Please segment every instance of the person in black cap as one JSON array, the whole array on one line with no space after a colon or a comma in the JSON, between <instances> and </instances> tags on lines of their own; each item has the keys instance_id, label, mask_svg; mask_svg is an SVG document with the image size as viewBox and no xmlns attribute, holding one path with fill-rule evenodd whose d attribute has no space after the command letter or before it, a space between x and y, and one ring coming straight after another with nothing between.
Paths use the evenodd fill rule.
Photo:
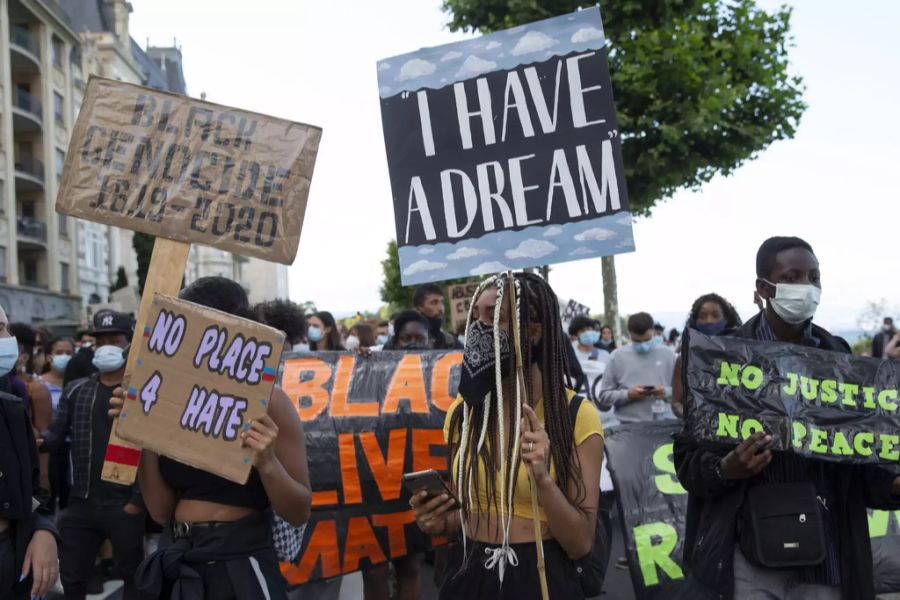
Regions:
<instances>
[{"instance_id":1,"label":"person in black cap","mask_svg":"<svg viewBox=\"0 0 900 600\"><path fill-rule=\"evenodd\" d=\"M96 348L92 362L98 373L71 383L65 389L52 425L43 435L41 451L51 450L63 443L67 436L71 436L72 487L68 506L59 516L58 525L62 539L60 550L61 577L66 600L83 600L96 557L103 541L108 538L112 543L117 573L125 581L124 600L140 598L134 583L134 574L143 557L144 509L136 484L129 487L102 481L101 474L112 424L108 415L110 398L114 389L122 384L125 362L125 351L133 335L134 321L130 315L109 310L101 310L93 316Z\"/></svg>"},{"instance_id":2,"label":"person in black cap","mask_svg":"<svg viewBox=\"0 0 900 600\"><path fill-rule=\"evenodd\" d=\"M38 461L31 424L22 399L10 393L8 379L15 366L19 353L16 339L9 334L6 312L0 307L0 600L22 600L44 595L58 579L57 538L56 529L50 521L36 512L33 496L39 484Z\"/></svg>"}]
</instances>

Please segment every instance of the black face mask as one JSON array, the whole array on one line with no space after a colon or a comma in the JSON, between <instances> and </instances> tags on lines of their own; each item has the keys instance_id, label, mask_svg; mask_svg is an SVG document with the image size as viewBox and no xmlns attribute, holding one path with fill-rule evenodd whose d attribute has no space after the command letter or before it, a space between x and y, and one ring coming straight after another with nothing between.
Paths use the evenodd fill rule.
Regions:
<instances>
[{"instance_id":1,"label":"black face mask","mask_svg":"<svg viewBox=\"0 0 900 600\"><path fill-rule=\"evenodd\" d=\"M431 332L435 332L440 331L443 324L443 320L442 317L426 317L428 321Z\"/></svg>"},{"instance_id":2,"label":"black face mask","mask_svg":"<svg viewBox=\"0 0 900 600\"><path fill-rule=\"evenodd\" d=\"M475 321L471 325L466 338L466 342L458 391L468 406L477 407L482 405L486 395L496 389L496 360L494 342L493 328L479 321ZM512 350L509 333L505 330L500 330L500 347L501 377L506 377L510 370L510 359Z\"/></svg>"}]
</instances>

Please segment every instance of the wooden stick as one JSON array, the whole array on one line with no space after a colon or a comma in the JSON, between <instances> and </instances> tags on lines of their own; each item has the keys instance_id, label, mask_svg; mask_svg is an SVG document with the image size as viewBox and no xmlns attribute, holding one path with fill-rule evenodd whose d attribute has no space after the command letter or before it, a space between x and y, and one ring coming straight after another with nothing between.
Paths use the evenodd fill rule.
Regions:
<instances>
[{"instance_id":1,"label":"wooden stick","mask_svg":"<svg viewBox=\"0 0 900 600\"><path fill-rule=\"evenodd\" d=\"M127 388L136 363L137 349L142 341L144 331L155 293L176 296L180 290L191 244L158 237L155 241L142 296L123 381L122 387ZM116 432L118 421L118 417L113 424L102 471L102 480L130 486L136 478L141 448L119 437Z\"/></svg>"},{"instance_id":2,"label":"wooden stick","mask_svg":"<svg viewBox=\"0 0 900 600\"><path fill-rule=\"evenodd\" d=\"M525 379L524 369L522 361L522 351L519 327L516 311L516 293L514 277L512 271L507 271L508 295L510 299L510 321L513 331L514 352L517 376L519 385L522 391L524 402L530 406ZM530 483L534 530L538 572L543 600L549 600L549 594L546 575L546 568L542 542L542 533L539 512L540 505L538 499L536 483L532 472L527 469ZM526 419L526 423L530 428L530 420Z\"/></svg>"}]
</instances>

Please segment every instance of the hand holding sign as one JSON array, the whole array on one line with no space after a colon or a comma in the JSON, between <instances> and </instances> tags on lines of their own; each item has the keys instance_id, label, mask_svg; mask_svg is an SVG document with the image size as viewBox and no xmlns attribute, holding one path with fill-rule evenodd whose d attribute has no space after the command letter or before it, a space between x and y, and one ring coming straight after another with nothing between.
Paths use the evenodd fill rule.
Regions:
<instances>
[{"instance_id":1,"label":"hand holding sign","mask_svg":"<svg viewBox=\"0 0 900 600\"><path fill-rule=\"evenodd\" d=\"M757 475L771 462L773 456L771 450L765 449L772 439L770 435L758 431L734 449L720 462L719 471L722 477L726 479L745 479Z\"/></svg>"},{"instance_id":2,"label":"hand holding sign","mask_svg":"<svg viewBox=\"0 0 900 600\"><path fill-rule=\"evenodd\" d=\"M254 451L253 464L259 471L264 472L273 465L277 463L275 452L276 442L278 434L278 428L274 421L268 415L264 415L258 419L249 421L240 435L242 446L250 448Z\"/></svg>"}]
</instances>

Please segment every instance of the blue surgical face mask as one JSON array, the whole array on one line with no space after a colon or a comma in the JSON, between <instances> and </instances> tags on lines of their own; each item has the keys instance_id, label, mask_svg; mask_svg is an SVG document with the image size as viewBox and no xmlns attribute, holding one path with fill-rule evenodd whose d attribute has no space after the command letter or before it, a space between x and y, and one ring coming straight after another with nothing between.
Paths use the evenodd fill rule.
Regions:
<instances>
[{"instance_id":1,"label":"blue surgical face mask","mask_svg":"<svg viewBox=\"0 0 900 600\"><path fill-rule=\"evenodd\" d=\"M8 337L6 338L0 338L0 376L7 374L15 367L19 356L19 349L16 337Z\"/></svg>"},{"instance_id":2,"label":"blue surgical face mask","mask_svg":"<svg viewBox=\"0 0 900 600\"><path fill-rule=\"evenodd\" d=\"M310 352L310 347L308 343L300 343L292 345L292 352Z\"/></svg>"},{"instance_id":3,"label":"blue surgical face mask","mask_svg":"<svg viewBox=\"0 0 900 600\"><path fill-rule=\"evenodd\" d=\"M383 334L377 336L377 341L376 339L377 344L382 346L387 343L388 339L389 339L387 335Z\"/></svg>"},{"instance_id":4,"label":"blue surgical face mask","mask_svg":"<svg viewBox=\"0 0 900 600\"><path fill-rule=\"evenodd\" d=\"M636 343L638 342L633 343L634 348L637 353L642 354L647 354L654 348L658 345L658 341L656 337L651 339L643 342Z\"/></svg>"},{"instance_id":5,"label":"blue surgical face mask","mask_svg":"<svg viewBox=\"0 0 900 600\"><path fill-rule=\"evenodd\" d=\"M71 358L71 356L67 354L60 354L58 355L53 355L51 361L51 365L54 370L61 372L65 371L66 368Z\"/></svg>"},{"instance_id":6,"label":"blue surgical face mask","mask_svg":"<svg viewBox=\"0 0 900 600\"><path fill-rule=\"evenodd\" d=\"M580 343L584 346L592 346L598 342L600 338L600 332L593 330L589 330L583 332L579 334L578 338Z\"/></svg>"},{"instance_id":7,"label":"blue surgical face mask","mask_svg":"<svg viewBox=\"0 0 900 600\"><path fill-rule=\"evenodd\" d=\"M122 368L125 362L122 348L112 345L105 345L98 348L95 352L93 360L93 365L102 373L114 372Z\"/></svg>"},{"instance_id":8,"label":"blue surgical face mask","mask_svg":"<svg viewBox=\"0 0 900 600\"><path fill-rule=\"evenodd\" d=\"M695 327L698 331L708 336L714 336L718 334L726 328L726 320L723 319L712 323L697 323Z\"/></svg>"},{"instance_id":9,"label":"blue surgical face mask","mask_svg":"<svg viewBox=\"0 0 900 600\"><path fill-rule=\"evenodd\" d=\"M323 332L320 328L313 326L308 327L307 336L310 342L316 342L320 341L323 337Z\"/></svg>"}]
</instances>

